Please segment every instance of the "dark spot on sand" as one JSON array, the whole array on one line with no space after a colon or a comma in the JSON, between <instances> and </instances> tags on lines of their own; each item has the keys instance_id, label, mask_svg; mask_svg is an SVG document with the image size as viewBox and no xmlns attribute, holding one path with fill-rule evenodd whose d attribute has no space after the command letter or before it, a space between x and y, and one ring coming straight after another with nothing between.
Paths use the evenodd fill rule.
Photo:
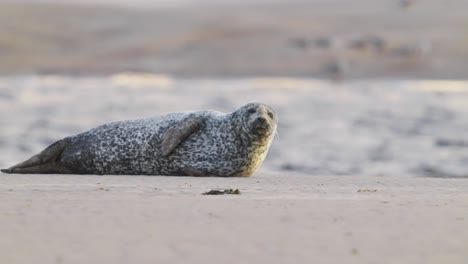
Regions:
<instances>
[{"instance_id":1,"label":"dark spot on sand","mask_svg":"<svg viewBox=\"0 0 468 264\"><path fill-rule=\"evenodd\" d=\"M439 138L435 140L434 144L438 147L456 147L461 148L468 147L468 141L463 140L459 139L451 139L443 138Z\"/></svg>"},{"instance_id":2,"label":"dark spot on sand","mask_svg":"<svg viewBox=\"0 0 468 264\"><path fill-rule=\"evenodd\" d=\"M309 43L310 44L308 39L301 37L297 37L289 39L289 42L292 47L303 50L303 49L307 49L309 47Z\"/></svg>"},{"instance_id":3,"label":"dark spot on sand","mask_svg":"<svg viewBox=\"0 0 468 264\"><path fill-rule=\"evenodd\" d=\"M238 195L242 193L238 190L240 189L232 189L218 190L214 190L214 189L207 192L203 193L203 195L218 195L231 194Z\"/></svg>"},{"instance_id":4,"label":"dark spot on sand","mask_svg":"<svg viewBox=\"0 0 468 264\"><path fill-rule=\"evenodd\" d=\"M282 170L289 171L304 171L304 167L301 165L290 163L285 163L280 166L281 171Z\"/></svg>"},{"instance_id":5,"label":"dark spot on sand","mask_svg":"<svg viewBox=\"0 0 468 264\"><path fill-rule=\"evenodd\" d=\"M351 250L351 254L354 255L358 255L359 253L358 249L356 248L352 248Z\"/></svg>"},{"instance_id":6,"label":"dark spot on sand","mask_svg":"<svg viewBox=\"0 0 468 264\"><path fill-rule=\"evenodd\" d=\"M315 40L315 46L318 48L329 48L332 44L332 40L330 38L326 37L320 37Z\"/></svg>"},{"instance_id":7,"label":"dark spot on sand","mask_svg":"<svg viewBox=\"0 0 468 264\"><path fill-rule=\"evenodd\" d=\"M358 192L377 192L377 189L360 189L358 190L356 191Z\"/></svg>"},{"instance_id":8,"label":"dark spot on sand","mask_svg":"<svg viewBox=\"0 0 468 264\"><path fill-rule=\"evenodd\" d=\"M453 178L464 179L468 178L468 174L452 172L442 168L440 168L437 166L424 164L420 164L417 168L412 171L414 171L422 176L426 177L439 178Z\"/></svg>"}]
</instances>

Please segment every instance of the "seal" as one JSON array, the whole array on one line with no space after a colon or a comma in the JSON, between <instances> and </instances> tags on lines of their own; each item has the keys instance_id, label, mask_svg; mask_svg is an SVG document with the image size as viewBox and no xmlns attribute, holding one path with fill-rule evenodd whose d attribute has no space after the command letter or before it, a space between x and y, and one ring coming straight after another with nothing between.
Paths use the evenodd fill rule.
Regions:
<instances>
[{"instance_id":1,"label":"seal","mask_svg":"<svg viewBox=\"0 0 468 264\"><path fill-rule=\"evenodd\" d=\"M30 173L95 174L160 175L187 176L252 176L263 162L276 132L277 124L277 114L270 106L260 103L249 103L228 114L214 111L180 112L145 119L121 121L105 124L85 132L59 140L38 154L23 162L1 171L5 173Z\"/></svg>"}]
</instances>

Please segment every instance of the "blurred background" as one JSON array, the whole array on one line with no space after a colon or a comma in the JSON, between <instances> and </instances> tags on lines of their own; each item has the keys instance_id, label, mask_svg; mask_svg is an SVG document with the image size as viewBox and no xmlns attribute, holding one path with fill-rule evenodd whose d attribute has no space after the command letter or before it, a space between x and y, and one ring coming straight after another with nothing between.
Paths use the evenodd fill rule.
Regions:
<instances>
[{"instance_id":1,"label":"blurred background","mask_svg":"<svg viewBox=\"0 0 468 264\"><path fill-rule=\"evenodd\" d=\"M359 0L295 0L291 1L267 0L246 1L232 0L217 1L211 0L135 0L18 0L7 2L2 0L0 8L0 74L62 74L85 75L107 74L122 71L159 72L187 77L291 76L329 78L401 78L458 79L467 77L468 72L464 64L468 58L468 0Z\"/></svg>"},{"instance_id":2,"label":"blurred background","mask_svg":"<svg viewBox=\"0 0 468 264\"><path fill-rule=\"evenodd\" d=\"M314 175L368 175L454 177L468 177L468 46L468 1L462 0L301 0L288 1L270 0L241 1L187 0L93 0L0 0L0 150L0 167L6 167L25 159L59 139L110 121L148 117L171 111L210 109L229 112L250 101L259 101L272 105L279 114L279 134L262 169Z\"/></svg>"}]
</instances>

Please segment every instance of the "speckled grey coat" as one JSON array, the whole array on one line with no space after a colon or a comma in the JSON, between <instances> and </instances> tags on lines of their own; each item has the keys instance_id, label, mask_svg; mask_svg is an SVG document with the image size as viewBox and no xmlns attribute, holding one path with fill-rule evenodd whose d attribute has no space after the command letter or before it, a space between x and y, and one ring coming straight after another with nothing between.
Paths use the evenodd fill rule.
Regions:
<instances>
[{"instance_id":1,"label":"speckled grey coat","mask_svg":"<svg viewBox=\"0 0 468 264\"><path fill-rule=\"evenodd\" d=\"M65 138L55 143L45 150L28 161L19 164L3 171L9 173L63 173L86 174L122 174L200 176L251 176L258 168L264 160L275 133L277 124L276 114L269 106L259 103L250 103L231 113L226 114L213 111L207 111L176 113L171 113L153 118L115 122L103 125L83 133Z\"/></svg>"}]
</instances>

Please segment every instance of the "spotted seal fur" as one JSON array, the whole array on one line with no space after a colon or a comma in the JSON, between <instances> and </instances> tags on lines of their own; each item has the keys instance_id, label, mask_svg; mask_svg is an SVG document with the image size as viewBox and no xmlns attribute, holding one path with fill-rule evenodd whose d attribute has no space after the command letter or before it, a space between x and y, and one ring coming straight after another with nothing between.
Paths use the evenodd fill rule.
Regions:
<instances>
[{"instance_id":1,"label":"spotted seal fur","mask_svg":"<svg viewBox=\"0 0 468 264\"><path fill-rule=\"evenodd\" d=\"M2 171L6 173L52 173L75 174L114 174L147 175L204 176L251 176L257 170L264 160L276 131L277 123L276 113L271 107L261 103L249 103L228 114L214 111L206 111L171 113L152 118L136 120L122 121L105 124L80 134L64 138L54 143L40 153L25 161Z\"/></svg>"}]
</instances>

